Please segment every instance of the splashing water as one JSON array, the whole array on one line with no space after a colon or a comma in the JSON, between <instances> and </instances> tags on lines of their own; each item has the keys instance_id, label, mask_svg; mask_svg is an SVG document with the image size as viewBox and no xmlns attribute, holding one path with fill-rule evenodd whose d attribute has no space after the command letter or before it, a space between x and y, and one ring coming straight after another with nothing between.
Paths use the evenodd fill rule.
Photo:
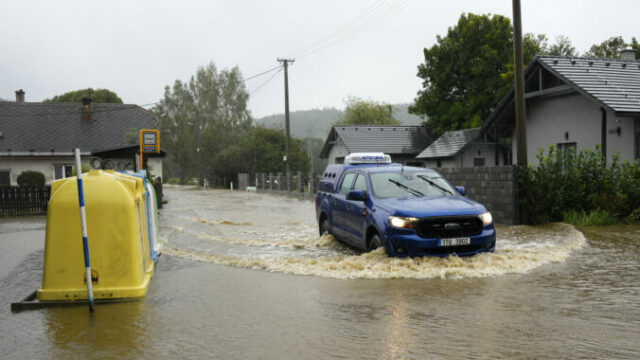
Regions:
<instances>
[{"instance_id":1,"label":"splashing water","mask_svg":"<svg viewBox=\"0 0 640 360\"><path fill-rule=\"evenodd\" d=\"M586 240L582 234L570 225L558 223L542 227L514 226L497 228L498 239L495 253L485 253L470 257L461 258L454 255L443 258L435 257L411 258L390 258L380 249L367 253L362 253L346 246L329 236L318 237L312 203L308 202L265 195L241 193L233 196L221 196L216 199L214 208L193 208L195 216L181 215L171 217L169 223L161 228L161 235L168 241L165 254L216 264L300 275L307 275L345 279L377 279L408 278L412 279L445 278L458 279L462 278L496 276L512 273L528 273L546 264L564 262L572 252L586 245Z\"/></svg>"}]
</instances>

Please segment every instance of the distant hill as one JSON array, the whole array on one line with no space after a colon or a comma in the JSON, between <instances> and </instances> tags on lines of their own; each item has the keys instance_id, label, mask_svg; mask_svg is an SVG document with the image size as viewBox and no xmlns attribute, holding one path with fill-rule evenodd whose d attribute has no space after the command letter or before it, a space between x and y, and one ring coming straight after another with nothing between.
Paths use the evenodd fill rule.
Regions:
<instances>
[{"instance_id":1,"label":"distant hill","mask_svg":"<svg viewBox=\"0 0 640 360\"><path fill-rule=\"evenodd\" d=\"M314 138L325 139L332 125L336 123L344 111L333 108L326 108L324 109L319 109L300 111L295 111L290 113L290 126L291 136L300 139L310 137ZM420 117L408 113L408 108L409 104L394 104L393 116L397 119L404 125L420 125L423 121ZM284 114L277 114L255 119L254 123L257 125L262 125L268 128L284 128Z\"/></svg>"}]
</instances>

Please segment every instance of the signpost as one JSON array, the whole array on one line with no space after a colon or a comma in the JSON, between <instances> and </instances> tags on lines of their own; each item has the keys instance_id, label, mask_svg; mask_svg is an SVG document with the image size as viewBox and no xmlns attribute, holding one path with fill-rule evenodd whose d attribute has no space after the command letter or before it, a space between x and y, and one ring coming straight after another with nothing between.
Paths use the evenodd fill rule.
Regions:
<instances>
[{"instance_id":1,"label":"signpost","mask_svg":"<svg viewBox=\"0 0 640 360\"><path fill-rule=\"evenodd\" d=\"M144 165L143 156L144 153L160 153L160 135L159 130L151 129L141 129L139 133L140 155L140 169L144 169Z\"/></svg>"}]
</instances>

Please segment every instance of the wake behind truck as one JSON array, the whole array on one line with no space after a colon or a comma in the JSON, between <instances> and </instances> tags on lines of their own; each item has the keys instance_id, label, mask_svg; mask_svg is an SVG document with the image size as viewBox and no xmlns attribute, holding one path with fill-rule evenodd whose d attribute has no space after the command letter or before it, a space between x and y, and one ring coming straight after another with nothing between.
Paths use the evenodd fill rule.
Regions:
<instances>
[{"instance_id":1,"label":"wake behind truck","mask_svg":"<svg viewBox=\"0 0 640 360\"><path fill-rule=\"evenodd\" d=\"M331 234L339 240L366 252L383 246L389 256L408 257L429 255L436 256L446 256L452 254L467 256L482 252L492 252L495 248L496 236L492 216L483 205L465 197L464 187L452 187L447 180L434 170L391 163L391 156L381 153L353 153L345 158L345 164L332 164L325 169L316 196L315 206L320 235Z\"/></svg>"}]
</instances>

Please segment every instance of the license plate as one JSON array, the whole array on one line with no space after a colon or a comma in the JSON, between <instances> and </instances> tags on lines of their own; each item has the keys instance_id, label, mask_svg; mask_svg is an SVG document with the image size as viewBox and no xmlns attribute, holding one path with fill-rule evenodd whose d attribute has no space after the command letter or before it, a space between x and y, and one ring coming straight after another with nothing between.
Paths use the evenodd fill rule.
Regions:
<instances>
[{"instance_id":1,"label":"license plate","mask_svg":"<svg viewBox=\"0 0 640 360\"><path fill-rule=\"evenodd\" d=\"M470 245L471 242L469 237L461 237L457 238L445 238L440 240L440 246L444 247L449 246L455 246Z\"/></svg>"}]
</instances>

